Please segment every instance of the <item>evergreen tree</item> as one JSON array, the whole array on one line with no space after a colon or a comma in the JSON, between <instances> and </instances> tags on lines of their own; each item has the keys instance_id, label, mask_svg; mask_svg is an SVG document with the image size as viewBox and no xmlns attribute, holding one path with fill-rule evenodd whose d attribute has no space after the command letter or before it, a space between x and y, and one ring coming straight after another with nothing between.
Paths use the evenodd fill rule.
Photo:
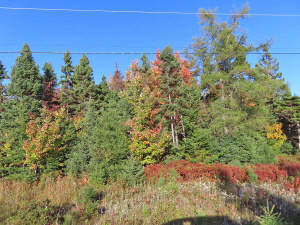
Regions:
<instances>
[{"instance_id":1,"label":"evergreen tree","mask_svg":"<svg viewBox=\"0 0 300 225\"><path fill-rule=\"evenodd\" d=\"M1 113L2 109L2 104L4 103L5 97L5 92L6 90L4 85L3 84L3 80L8 78L8 77L6 73L5 67L3 65L1 61L0 62L0 105L1 103L0 110Z\"/></svg>"},{"instance_id":2,"label":"evergreen tree","mask_svg":"<svg viewBox=\"0 0 300 225\"><path fill-rule=\"evenodd\" d=\"M46 64L45 62L43 69L44 73L43 78L43 102L44 104L49 110L53 110L57 109L59 104L59 100L57 94L55 90L57 83L57 79L51 64L47 62Z\"/></svg>"},{"instance_id":3,"label":"evergreen tree","mask_svg":"<svg viewBox=\"0 0 300 225\"><path fill-rule=\"evenodd\" d=\"M167 125L171 128L171 133L173 145L178 147L179 143L179 134L185 137L184 125L182 119L182 108L179 103L181 96L180 89L183 84L183 80L180 73L180 64L175 56L174 56L172 48L168 46L161 52L160 59L162 62L160 66L161 74L161 81L160 88L162 91L162 101L164 102L161 107L162 113L166 115L167 119L166 121Z\"/></svg>"},{"instance_id":4,"label":"evergreen tree","mask_svg":"<svg viewBox=\"0 0 300 225\"><path fill-rule=\"evenodd\" d=\"M61 76L61 78L59 83L61 86L61 103L66 106L69 111L69 106L71 102L71 92L73 84L72 82L74 69L72 62L71 56L69 51L67 51L64 55L64 66L62 66L61 71L63 73Z\"/></svg>"},{"instance_id":5,"label":"evergreen tree","mask_svg":"<svg viewBox=\"0 0 300 225\"><path fill-rule=\"evenodd\" d=\"M93 179L99 180L94 182L107 182L109 178L113 179L117 179L118 170L116 168L120 163L129 157L129 151L128 128L125 123L128 119L130 110L128 104L124 99L119 99L117 102L113 97L102 109L100 118L95 109L93 100L89 101L87 107L87 111L80 125L81 130L79 138L77 143L70 155L67 164L67 168L70 173L77 176L81 174L85 171L89 171L92 175Z\"/></svg>"},{"instance_id":6,"label":"evergreen tree","mask_svg":"<svg viewBox=\"0 0 300 225\"><path fill-rule=\"evenodd\" d=\"M11 77L11 81L8 87L8 95L16 97L22 97L26 96L37 100L41 100L43 91L42 84L42 77L39 72L38 66L36 66L30 49L28 44L24 44L21 54L17 59L13 70L14 72Z\"/></svg>"},{"instance_id":7,"label":"evergreen tree","mask_svg":"<svg viewBox=\"0 0 300 225\"><path fill-rule=\"evenodd\" d=\"M142 64L139 69L140 73L146 75L144 76L149 76L151 72L151 66L148 60L148 58L146 54L143 54L141 58Z\"/></svg>"},{"instance_id":8,"label":"evergreen tree","mask_svg":"<svg viewBox=\"0 0 300 225\"><path fill-rule=\"evenodd\" d=\"M102 76L102 80L97 86L96 84L95 91L95 106L97 111L99 111L103 108L105 104L107 104L113 93L112 92L109 88L109 86L105 76Z\"/></svg>"},{"instance_id":9,"label":"evergreen tree","mask_svg":"<svg viewBox=\"0 0 300 225\"><path fill-rule=\"evenodd\" d=\"M71 101L70 105L71 111L74 114L82 112L85 108L86 103L91 99L95 99L95 84L93 78L93 71L91 67L90 68L89 60L85 54L84 54L80 60L80 64L75 67L74 74L72 82L72 88Z\"/></svg>"},{"instance_id":10,"label":"evergreen tree","mask_svg":"<svg viewBox=\"0 0 300 225\"><path fill-rule=\"evenodd\" d=\"M277 100L272 106L273 106L273 111L277 117L279 121L283 124L283 129L288 139L299 152L300 150L300 97L296 96L286 95L281 99Z\"/></svg>"},{"instance_id":11,"label":"evergreen tree","mask_svg":"<svg viewBox=\"0 0 300 225\"><path fill-rule=\"evenodd\" d=\"M38 68L33 59L32 54L27 44L25 44L21 52L21 56L17 57L16 64L12 71L10 84L8 86L9 99L4 103L3 107L4 111L1 113L0 130L1 133L0 138L0 155L1 153L0 162L0 175L1 177L9 175L23 179L27 178L30 173L27 167L24 166L25 154L24 150L22 148L25 140L27 139L26 130L27 123L34 114L38 115L41 107L42 91L42 77L39 73Z\"/></svg>"},{"instance_id":12,"label":"evergreen tree","mask_svg":"<svg viewBox=\"0 0 300 225\"><path fill-rule=\"evenodd\" d=\"M201 111L203 133L209 132L210 136L215 137L216 141L221 143L223 139L229 139L234 142L239 140L235 138L231 138L242 133L246 136L253 136L247 141L252 141L255 146L256 133L264 133L266 124L271 123L274 119L270 110L269 100L281 93L277 91L284 85L284 81L275 79L271 76L267 76L258 68L252 68L246 57L247 53L262 49L265 44L260 45L256 47L247 43L247 36L238 32L240 20L245 17L248 12L248 7L246 6L237 14L232 16L230 23L217 23L215 15L203 10L201 16L201 23L203 27L203 36L195 40L195 42L192 46L194 54L189 56L191 64L194 65L195 73L201 77L201 89L202 97L206 105ZM260 146L266 146L257 142L257 152ZM222 152L219 157L226 156Z\"/></svg>"},{"instance_id":13,"label":"evergreen tree","mask_svg":"<svg viewBox=\"0 0 300 225\"><path fill-rule=\"evenodd\" d=\"M273 79L282 79L282 74L283 73L279 72L279 63L276 59L272 57L271 53L269 52L270 44L271 43L266 43L263 47L262 49L264 53L256 66L257 67L261 70L260 72L265 75L268 76L269 76Z\"/></svg>"},{"instance_id":14,"label":"evergreen tree","mask_svg":"<svg viewBox=\"0 0 300 225\"><path fill-rule=\"evenodd\" d=\"M111 90L122 91L124 88L124 84L123 77L119 69L118 68L118 64L116 64L116 69L113 76L110 77L110 79L109 86Z\"/></svg>"}]
</instances>

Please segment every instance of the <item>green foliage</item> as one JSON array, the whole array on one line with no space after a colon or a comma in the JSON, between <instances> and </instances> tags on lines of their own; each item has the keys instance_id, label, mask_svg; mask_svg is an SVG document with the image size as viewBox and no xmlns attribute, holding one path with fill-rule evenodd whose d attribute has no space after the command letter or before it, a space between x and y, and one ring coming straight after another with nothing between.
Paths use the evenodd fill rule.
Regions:
<instances>
[{"instance_id":1,"label":"green foliage","mask_svg":"<svg viewBox=\"0 0 300 225\"><path fill-rule=\"evenodd\" d=\"M98 196L97 192L91 187L89 186L85 186L80 190L79 197L79 201L84 207L84 211L85 217L89 218L93 216L95 214L98 207Z\"/></svg>"},{"instance_id":2,"label":"green foliage","mask_svg":"<svg viewBox=\"0 0 300 225\"><path fill-rule=\"evenodd\" d=\"M57 211L55 207L51 205L50 201L48 200L44 200L46 201L36 202L32 201L24 206L20 207L14 212L12 212L10 218L7 219L7 224L15 225L22 224L27 225L38 224L36 225L54 224L56 220L57 222Z\"/></svg>"},{"instance_id":3,"label":"green foliage","mask_svg":"<svg viewBox=\"0 0 300 225\"><path fill-rule=\"evenodd\" d=\"M129 145L127 132L128 128L125 124L129 117L130 109L126 101L121 99L117 100L112 98L101 111L101 116L97 114L94 105L94 101L89 101L87 108L88 110L80 124L80 130L78 140L71 153L67 162L67 170L74 175L79 175L83 172L89 171L93 183L106 183L111 179L116 180L116 174L120 171L115 171L116 168L121 162L129 157Z\"/></svg>"},{"instance_id":4,"label":"green foliage","mask_svg":"<svg viewBox=\"0 0 300 225\"><path fill-rule=\"evenodd\" d=\"M2 110L2 105L5 99L5 95L4 97L6 90L6 89L4 85L3 84L3 80L8 78L7 73L6 75L6 70L1 61L0 62L0 104L1 102L0 109L0 113Z\"/></svg>"},{"instance_id":5,"label":"green foliage","mask_svg":"<svg viewBox=\"0 0 300 225\"><path fill-rule=\"evenodd\" d=\"M119 178L118 180L127 186L133 186L141 183L144 182L145 179L144 174L144 169L140 162L132 158L130 158L128 159L123 161L121 165Z\"/></svg>"},{"instance_id":6,"label":"green foliage","mask_svg":"<svg viewBox=\"0 0 300 225\"><path fill-rule=\"evenodd\" d=\"M29 96L35 99L41 99L42 93L42 77L39 72L38 66L36 65L32 56L32 52L27 44L24 44L23 48L21 51L21 56L17 57L16 63L12 71L11 78L11 82L8 87L8 94L15 97L20 97Z\"/></svg>"},{"instance_id":7,"label":"green foliage","mask_svg":"<svg viewBox=\"0 0 300 225\"><path fill-rule=\"evenodd\" d=\"M72 83L71 96L70 94L71 99L71 103L69 104L71 112L75 114L78 113L82 113L86 106L86 104L90 99L94 99L95 97L95 84L93 78L93 71L91 67L90 68L89 60L85 54L84 54L80 60L80 64L75 66L74 72L74 76L72 78Z\"/></svg>"},{"instance_id":8,"label":"green foliage","mask_svg":"<svg viewBox=\"0 0 300 225\"><path fill-rule=\"evenodd\" d=\"M54 86L56 85L56 81L57 79L51 64L48 62L46 62L43 67L44 74L43 77L43 82L49 82L53 83L53 87Z\"/></svg>"},{"instance_id":9,"label":"green foliage","mask_svg":"<svg viewBox=\"0 0 300 225\"><path fill-rule=\"evenodd\" d=\"M232 162L237 161L241 163L249 163L253 164L260 163L270 163L275 162L275 156L270 146L266 142L263 138L258 135L252 137L251 134L242 134L242 133L237 136L224 136L216 143L217 145L212 151L212 156L211 160L227 164Z\"/></svg>"},{"instance_id":10,"label":"green foliage","mask_svg":"<svg viewBox=\"0 0 300 225\"><path fill-rule=\"evenodd\" d=\"M270 208L267 203L267 206L263 208L264 213L265 214L257 218L257 224L262 225L287 225L290 223L285 222L281 217L280 219L280 214L275 212L274 213L274 209L275 205L274 204L272 208Z\"/></svg>"},{"instance_id":11,"label":"green foliage","mask_svg":"<svg viewBox=\"0 0 300 225\"><path fill-rule=\"evenodd\" d=\"M99 162L101 163L94 164L90 166L91 168L89 174L89 178L92 184L97 185L107 184L111 176L115 176L116 174L114 168L115 167L110 168L107 162Z\"/></svg>"},{"instance_id":12,"label":"green foliage","mask_svg":"<svg viewBox=\"0 0 300 225\"><path fill-rule=\"evenodd\" d=\"M73 84L72 83L72 78L74 70L74 68L72 64L72 61L71 56L69 51L67 51L64 55L64 63L65 65L61 67L61 72L63 73L61 76L59 84L61 85L61 101L62 105L65 105L69 111L69 105L72 103L71 92Z\"/></svg>"},{"instance_id":13,"label":"green foliage","mask_svg":"<svg viewBox=\"0 0 300 225\"><path fill-rule=\"evenodd\" d=\"M284 142L282 146L280 148L280 153L285 154L291 155L296 154L297 150L297 149L292 146L292 144L287 141L285 142Z\"/></svg>"},{"instance_id":14,"label":"green foliage","mask_svg":"<svg viewBox=\"0 0 300 225\"><path fill-rule=\"evenodd\" d=\"M46 173L56 174L65 171L75 176L88 174L92 184L106 184L110 182L120 181L127 187L143 182L143 165L151 164L178 159L184 159L194 162L217 162L235 165L275 162L275 154L293 154L294 150L289 143L296 146L299 124L299 97L292 96L280 73L278 61L269 53L270 43L262 43L256 46L249 43L246 34L240 32L240 21L249 13L247 4L241 11L231 17L229 22L218 22L215 14L203 10L200 15L202 30L201 35L191 46L193 54L187 54L188 61L181 59L169 45L162 52L158 51L151 65L146 55L141 56L141 64L133 63L127 72L125 82L118 68L108 84L104 75L101 83L96 85L93 78L93 70L86 55L82 56L79 65L73 66L70 52L65 52L60 87L56 89L56 76L50 63L45 63L43 69L43 78L39 72L39 67L35 63L28 45L25 44L11 72L11 79L7 89L1 82L8 77L0 61L0 177L20 178L32 180ZM254 65L247 60L248 53L263 51L262 58ZM95 201L89 201L86 206L87 214L91 215L94 210ZM249 170L249 178L255 180L254 174ZM173 179L169 185L177 186ZM195 79L192 75L200 77Z\"/></svg>"},{"instance_id":15,"label":"green foliage","mask_svg":"<svg viewBox=\"0 0 300 225\"><path fill-rule=\"evenodd\" d=\"M257 177L257 176L252 168L249 168L248 171L248 175L250 183L256 183L258 178Z\"/></svg>"},{"instance_id":16,"label":"green foliage","mask_svg":"<svg viewBox=\"0 0 300 225\"><path fill-rule=\"evenodd\" d=\"M21 55L17 58L16 63L12 71L10 83L7 90L9 97L2 106L3 111L1 112L0 129L0 177L7 176L24 179L27 178L32 177L28 168L24 167L25 153L22 147L27 137L25 130L31 115L39 115L39 109L41 108L42 88L42 78L34 61L28 45L26 43L21 51Z\"/></svg>"},{"instance_id":17,"label":"green foliage","mask_svg":"<svg viewBox=\"0 0 300 225\"><path fill-rule=\"evenodd\" d=\"M158 181L157 185L164 190L169 194L175 193L178 192L179 188L178 186L177 179L179 176L179 175L175 169L170 169L168 178L166 180L165 178L161 176Z\"/></svg>"},{"instance_id":18,"label":"green foliage","mask_svg":"<svg viewBox=\"0 0 300 225\"><path fill-rule=\"evenodd\" d=\"M89 186L84 186L80 191L79 197L79 201L82 203L85 203L97 201L97 195L98 197L97 193L94 188L93 188Z\"/></svg>"}]
</instances>

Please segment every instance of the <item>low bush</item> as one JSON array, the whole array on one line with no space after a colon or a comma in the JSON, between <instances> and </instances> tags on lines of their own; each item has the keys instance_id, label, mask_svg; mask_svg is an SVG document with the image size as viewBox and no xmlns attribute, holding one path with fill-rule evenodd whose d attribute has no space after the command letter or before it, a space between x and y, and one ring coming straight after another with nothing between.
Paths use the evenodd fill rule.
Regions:
<instances>
[{"instance_id":1,"label":"low bush","mask_svg":"<svg viewBox=\"0 0 300 225\"><path fill-rule=\"evenodd\" d=\"M83 205L84 209L83 208L84 214L84 215L86 218L90 218L96 213L98 206L98 196L97 192L93 188L89 186L86 186L82 188L79 194L79 202Z\"/></svg>"},{"instance_id":2,"label":"low bush","mask_svg":"<svg viewBox=\"0 0 300 225\"><path fill-rule=\"evenodd\" d=\"M157 182L160 178L169 179L171 170L175 170L178 174L177 181L181 182L186 181L191 181L199 179L203 179L214 180L219 179L219 180L233 183L240 182L238 183L249 182L274 182L283 184L288 189L293 189L298 192L300 185L300 179L297 175L300 171L300 162L281 162L277 165L273 164L261 164L251 165L244 168L236 166L221 164L213 164L209 165L201 163L193 163L183 160L177 160L179 161L174 161L164 164L155 164L147 166L144 170L147 182ZM287 178L292 177L292 180Z\"/></svg>"},{"instance_id":3,"label":"low bush","mask_svg":"<svg viewBox=\"0 0 300 225\"><path fill-rule=\"evenodd\" d=\"M58 218L57 219L58 214L57 209L53 206L51 204L49 200L44 200L46 201L42 201L38 202L32 201L25 205L21 207L18 207L15 211L10 214L8 219L5 221L7 224L14 225L20 225L18 224L29 225L35 224L37 225L54 224L54 223Z\"/></svg>"}]
</instances>

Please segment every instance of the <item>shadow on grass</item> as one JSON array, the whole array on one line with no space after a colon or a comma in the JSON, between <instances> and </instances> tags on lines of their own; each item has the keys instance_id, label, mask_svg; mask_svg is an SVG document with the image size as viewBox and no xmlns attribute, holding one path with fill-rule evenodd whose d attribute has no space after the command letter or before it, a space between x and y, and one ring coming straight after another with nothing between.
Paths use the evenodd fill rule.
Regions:
<instances>
[{"instance_id":1,"label":"shadow on grass","mask_svg":"<svg viewBox=\"0 0 300 225\"><path fill-rule=\"evenodd\" d=\"M300 225L300 211L299 192L297 199L292 201L287 199L290 197L286 195L286 198L281 197L280 195L276 195L271 193L267 190L263 188L250 184L245 185L241 185L229 183L219 186L228 193L235 195L235 199L231 199L232 203L239 201L239 207L237 207L239 211L243 211L246 209L251 211L255 215L260 217L263 213L263 208L269 207L267 208L271 209L274 205L274 212L279 213L281 217L291 225Z\"/></svg>"},{"instance_id":2,"label":"shadow on grass","mask_svg":"<svg viewBox=\"0 0 300 225\"><path fill-rule=\"evenodd\" d=\"M183 218L170 221L162 225L229 225L252 224L247 221L242 221L239 223L236 222L231 220L227 217L221 216L205 216L201 217L197 217Z\"/></svg>"}]
</instances>

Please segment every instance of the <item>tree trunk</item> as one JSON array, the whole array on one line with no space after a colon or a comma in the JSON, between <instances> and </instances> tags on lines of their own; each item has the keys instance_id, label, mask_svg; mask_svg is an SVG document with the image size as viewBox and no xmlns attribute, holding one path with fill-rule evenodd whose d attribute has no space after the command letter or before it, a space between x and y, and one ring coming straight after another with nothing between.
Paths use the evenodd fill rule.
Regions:
<instances>
[{"instance_id":1,"label":"tree trunk","mask_svg":"<svg viewBox=\"0 0 300 225\"><path fill-rule=\"evenodd\" d=\"M178 145L178 134L175 128L175 140L176 148Z\"/></svg>"},{"instance_id":2,"label":"tree trunk","mask_svg":"<svg viewBox=\"0 0 300 225\"><path fill-rule=\"evenodd\" d=\"M172 116L171 117L171 126L172 140L174 146L175 144L175 140L174 125L174 120ZM169 104L171 104L172 103L170 93L168 97L169 97Z\"/></svg>"},{"instance_id":3,"label":"tree trunk","mask_svg":"<svg viewBox=\"0 0 300 225\"><path fill-rule=\"evenodd\" d=\"M181 119L180 121L182 126L182 132L184 133L182 133L185 140L186 136L185 133L185 129L184 124L182 118L182 114L181 117L180 115Z\"/></svg>"}]
</instances>

